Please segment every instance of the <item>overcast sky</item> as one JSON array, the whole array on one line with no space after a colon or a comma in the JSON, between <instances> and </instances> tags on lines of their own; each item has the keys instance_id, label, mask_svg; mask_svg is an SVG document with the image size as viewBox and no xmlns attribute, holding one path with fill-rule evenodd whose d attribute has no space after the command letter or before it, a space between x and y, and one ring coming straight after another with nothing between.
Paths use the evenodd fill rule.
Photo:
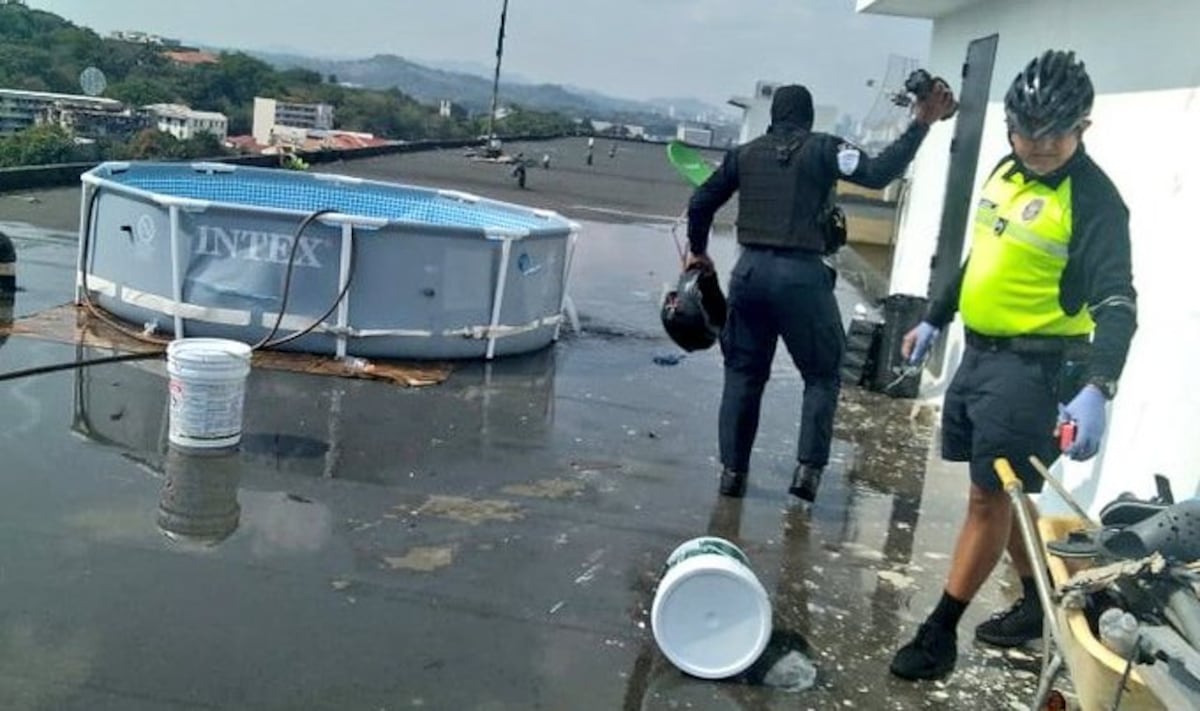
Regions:
<instances>
[{"instance_id":1,"label":"overcast sky","mask_svg":"<svg viewBox=\"0 0 1200 711\"><path fill-rule=\"evenodd\" d=\"M866 80L882 76L890 53L923 59L927 56L930 29L926 21L855 14L855 0L510 0L503 70L532 80L577 86L625 98L693 97L719 104L735 94L750 94L757 79L807 83L818 101L860 115L868 108L876 90L866 88ZM320 56L362 57L385 52L416 60L451 60L492 66L501 0L205 0L201 3L158 0L28 0L28 5L53 12L102 34L118 29L141 30L196 43L233 48L297 52Z\"/></svg>"}]
</instances>

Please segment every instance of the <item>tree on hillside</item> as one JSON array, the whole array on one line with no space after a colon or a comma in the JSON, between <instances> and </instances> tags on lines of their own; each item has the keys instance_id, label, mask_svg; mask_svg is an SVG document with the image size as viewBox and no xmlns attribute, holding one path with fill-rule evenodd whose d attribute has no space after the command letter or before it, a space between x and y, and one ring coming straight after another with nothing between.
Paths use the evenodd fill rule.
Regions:
<instances>
[{"instance_id":1,"label":"tree on hillside","mask_svg":"<svg viewBox=\"0 0 1200 711\"><path fill-rule=\"evenodd\" d=\"M46 124L36 126L0 139L0 166L7 167L29 165L68 163L76 160L77 151L74 139L65 129L55 125Z\"/></svg>"},{"instance_id":2,"label":"tree on hillside","mask_svg":"<svg viewBox=\"0 0 1200 711\"><path fill-rule=\"evenodd\" d=\"M185 140L179 140L170 134L156 129L147 129L137 134L126 146L117 148L121 158L136 160L165 159L189 159L218 157L229 153L215 136L209 133L202 133Z\"/></svg>"},{"instance_id":3,"label":"tree on hillside","mask_svg":"<svg viewBox=\"0 0 1200 711\"><path fill-rule=\"evenodd\" d=\"M540 135L563 134L572 132L574 128L573 122L561 114L532 111L514 105L511 112L505 118L498 120L496 124L498 133L506 135Z\"/></svg>"},{"instance_id":4,"label":"tree on hillside","mask_svg":"<svg viewBox=\"0 0 1200 711\"><path fill-rule=\"evenodd\" d=\"M141 131L131 139L125 147L120 157L135 160L142 160L156 158L170 158L175 157L178 141L175 137L168 133L151 128Z\"/></svg>"},{"instance_id":5,"label":"tree on hillside","mask_svg":"<svg viewBox=\"0 0 1200 711\"><path fill-rule=\"evenodd\" d=\"M173 62L162 54L162 48L147 44L108 39L53 14L0 1L0 87L64 93L80 93L79 76L84 68L95 65L107 75L108 88L104 95L134 107L157 103L182 103L194 109L224 113L229 119L229 132L234 135L250 133L255 96L334 105L336 126L347 130L369 132L385 138L406 139L474 137L482 132L476 122L458 116L442 118L435 107L423 104L398 89L376 90L341 87L337 76L304 69L279 70L242 52L222 53L215 64L187 65ZM66 130L49 127L38 128L0 140L0 163L6 165L114 158L186 158L215 156L224 150L210 135L182 142L154 130L137 135L127 145L112 137L78 143ZM519 111L499 126L506 133L553 133L573 129L568 119L553 114Z\"/></svg>"},{"instance_id":6,"label":"tree on hillside","mask_svg":"<svg viewBox=\"0 0 1200 711\"><path fill-rule=\"evenodd\" d=\"M51 13L37 10L32 10L22 5L0 5L0 38L6 42L15 41L27 41L40 38L45 35L60 29L74 26L60 17Z\"/></svg>"},{"instance_id":7,"label":"tree on hillside","mask_svg":"<svg viewBox=\"0 0 1200 711\"><path fill-rule=\"evenodd\" d=\"M280 72L280 79L288 85L315 86L323 83L323 78L320 73L306 69L300 68L290 68Z\"/></svg>"},{"instance_id":8,"label":"tree on hillside","mask_svg":"<svg viewBox=\"0 0 1200 711\"><path fill-rule=\"evenodd\" d=\"M178 99L173 88L167 82L144 78L132 78L112 84L107 92L108 97L116 99L132 106L141 107L149 104L164 103L173 103Z\"/></svg>"}]
</instances>

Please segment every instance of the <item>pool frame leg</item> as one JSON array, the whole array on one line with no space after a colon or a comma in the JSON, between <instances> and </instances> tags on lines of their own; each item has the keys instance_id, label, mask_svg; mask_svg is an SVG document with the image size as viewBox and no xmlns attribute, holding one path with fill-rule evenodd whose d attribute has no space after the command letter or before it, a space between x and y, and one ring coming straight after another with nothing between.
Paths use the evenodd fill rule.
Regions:
<instances>
[{"instance_id":1,"label":"pool frame leg","mask_svg":"<svg viewBox=\"0 0 1200 711\"><path fill-rule=\"evenodd\" d=\"M342 237L339 278L336 294L340 293L345 289L350 277L350 269L354 235L353 224L349 222L344 222L341 231ZM339 304L337 312L337 328L336 357L343 360L347 355L347 338L350 294L348 290Z\"/></svg>"},{"instance_id":2,"label":"pool frame leg","mask_svg":"<svg viewBox=\"0 0 1200 711\"><path fill-rule=\"evenodd\" d=\"M182 285L182 270L180 262L180 224L179 213L180 209L178 205L169 205L170 233L170 246L172 265L172 293L174 301L174 338L179 339L184 338L184 328L181 310L183 302Z\"/></svg>"},{"instance_id":3,"label":"pool frame leg","mask_svg":"<svg viewBox=\"0 0 1200 711\"><path fill-rule=\"evenodd\" d=\"M486 360L494 359L497 329L499 325L508 273L508 267L511 255L512 239L507 237L502 240L500 263L497 280L497 284L493 299L491 319L488 334L488 342L486 350Z\"/></svg>"},{"instance_id":4,"label":"pool frame leg","mask_svg":"<svg viewBox=\"0 0 1200 711\"><path fill-rule=\"evenodd\" d=\"M579 225L573 223L567 242L562 281L562 297L560 302L559 319L556 325L553 340L559 340L565 314L575 311L569 295L570 275L580 229ZM576 317L572 317L572 329L578 331L577 321ZM570 303L570 309L567 308Z\"/></svg>"}]
</instances>

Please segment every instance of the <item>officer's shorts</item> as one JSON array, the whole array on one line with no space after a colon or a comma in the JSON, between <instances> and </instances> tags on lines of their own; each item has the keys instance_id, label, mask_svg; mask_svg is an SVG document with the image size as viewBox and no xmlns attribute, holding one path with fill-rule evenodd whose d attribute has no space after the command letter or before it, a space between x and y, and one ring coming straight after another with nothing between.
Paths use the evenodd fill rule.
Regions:
<instances>
[{"instance_id":1,"label":"officer's shorts","mask_svg":"<svg viewBox=\"0 0 1200 711\"><path fill-rule=\"evenodd\" d=\"M1058 355L1030 355L1004 351L989 351L968 347L944 399L942 422L942 455L945 460L970 462L971 482L987 491L1001 491L1002 486L994 469L994 460L999 457L1008 458L1028 493L1042 490L1043 480L1029 462L1030 455L1035 455L1048 466L1059 455L1053 432L1058 418L1056 396L1061 359Z\"/></svg>"}]
</instances>

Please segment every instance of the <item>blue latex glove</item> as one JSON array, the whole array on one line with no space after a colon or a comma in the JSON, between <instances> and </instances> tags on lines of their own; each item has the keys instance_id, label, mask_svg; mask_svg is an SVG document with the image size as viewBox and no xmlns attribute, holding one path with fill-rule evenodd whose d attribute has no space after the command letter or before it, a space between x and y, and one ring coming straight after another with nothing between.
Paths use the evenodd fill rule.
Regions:
<instances>
[{"instance_id":1,"label":"blue latex glove","mask_svg":"<svg viewBox=\"0 0 1200 711\"><path fill-rule=\"evenodd\" d=\"M1059 423L1069 421L1076 423L1076 432L1074 441L1064 453L1070 458L1080 462L1089 459L1097 454L1106 426L1106 406L1107 400L1101 391L1093 385L1087 385L1066 405L1059 404Z\"/></svg>"},{"instance_id":2,"label":"blue latex glove","mask_svg":"<svg viewBox=\"0 0 1200 711\"><path fill-rule=\"evenodd\" d=\"M923 320L907 335L905 340L913 339L912 350L907 362L912 365L920 364L926 356L933 341L940 333L940 329Z\"/></svg>"}]
</instances>

